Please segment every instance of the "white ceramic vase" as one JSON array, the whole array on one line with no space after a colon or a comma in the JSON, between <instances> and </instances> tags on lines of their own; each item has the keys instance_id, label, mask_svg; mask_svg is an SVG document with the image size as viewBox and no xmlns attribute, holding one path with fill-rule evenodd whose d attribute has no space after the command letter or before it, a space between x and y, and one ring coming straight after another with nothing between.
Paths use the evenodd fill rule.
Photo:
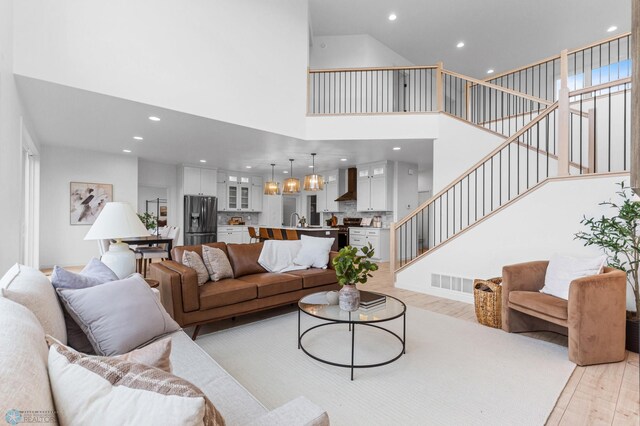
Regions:
<instances>
[{"instance_id":1,"label":"white ceramic vase","mask_svg":"<svg viewBox=\"0 0 640 426\"><path fill-rule=\"evenodd\" d=\"M338 305L339 301L339 292L337 291L329 291L328 293L327 291L326 297L329 304L330 305Z\"/></svg>"}]
</instances>

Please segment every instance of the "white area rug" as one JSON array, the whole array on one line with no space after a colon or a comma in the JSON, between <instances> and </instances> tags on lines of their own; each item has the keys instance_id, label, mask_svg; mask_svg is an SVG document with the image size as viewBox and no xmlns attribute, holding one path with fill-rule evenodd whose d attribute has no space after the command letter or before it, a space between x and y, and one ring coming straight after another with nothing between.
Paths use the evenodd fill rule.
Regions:
<instances>
[{"instance_id":1,"label":"white area rug","mask_svg":"<svg viewBox=\"0 0 640 426\"><path fill-rule=\"evenodd\" d=\"M314 361L297 348L297 312L199 337L196 342L267 407L272 409L300 395L304 395L327 411L333 425L543 425L575 367L567 358L567 348L554 344L497 330L409 306L407 314L407 353L392 364L380 367L355 370L355 381L350 381L350 369L334 367ZM350 336L346 325L335 325L314 330L302 339L306 348L312 352L346 364L350 357ZM374 362L400 352L400 343L392 335L360 325L356 330L356 362ZM303 330L320 321L302 314ZM401 331L402 323L400 319L384 324L397 331Z\"/></svg>"}]
</instances>

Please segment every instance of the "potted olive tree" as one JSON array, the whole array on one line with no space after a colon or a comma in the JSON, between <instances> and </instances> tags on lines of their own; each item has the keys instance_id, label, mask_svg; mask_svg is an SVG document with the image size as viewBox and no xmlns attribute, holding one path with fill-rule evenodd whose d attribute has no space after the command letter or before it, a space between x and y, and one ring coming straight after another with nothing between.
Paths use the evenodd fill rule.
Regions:
<instances>
[{"instance_id":1,"label":"potted olive tree","mask_svg":"<svg viewBox=\"0 0 640 426\"><path fill-rule=\"evenodd\" d=\"M640 298L639 268L640 264L640 202L634 202L630 195L630 188L619 182L620 190L616 192L620 198L620 202L606 201L599 204L610 207L615 212L611 217L591 218L584 217L581 222L588 229L575 235L576 239L584 241L585 246L596 246L601 248L608 257L608 264L625 272L629 283L633 291L635 304L635 312L627 310L626 337L626 349L637 353L639 348Z\"/></svg>"},{"instance_id":2,"label":"potted olive tree","mask_svg":"<svg viewBox=\"0 0 640 426\"><path fill-rule=\"evenodd\" d=\"M379 268L371 259L374 254L374 250L369 242L368 246L362 247L362 255L358 255L358 248L347 246L342 248L333 260L333 265L336 271L338 282L342 287L339 293L339 305L341 309L350 312L355 311L359 308L360 302L360 296L359 291L356 287L356 283L365 284L370 276L372 277L371 272L375 271Z\"/></svg>"}]
</instances>

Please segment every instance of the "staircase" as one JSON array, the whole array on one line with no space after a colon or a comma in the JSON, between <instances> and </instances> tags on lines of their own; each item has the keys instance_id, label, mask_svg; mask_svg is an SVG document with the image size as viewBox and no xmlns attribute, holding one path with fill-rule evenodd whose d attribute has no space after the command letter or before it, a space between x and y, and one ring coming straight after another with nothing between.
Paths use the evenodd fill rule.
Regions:
<instances>
[{"instance_id":1,"label":"staircase","mask_svg":"<svg viewBox=\"0 0 640 426\"><path fill-rule=\"evenodd\" d=\"M626 34L553 57L482 81L444 69L441 63L434 66L321 70L309 70L309 115L432 113L445 114L505 137L504 142L398 223L391 225L391 269L395 274L417 262L550 180L559 177L596 175L628 171L630 162L630 35Z\"/></svg>"}]
</instances>

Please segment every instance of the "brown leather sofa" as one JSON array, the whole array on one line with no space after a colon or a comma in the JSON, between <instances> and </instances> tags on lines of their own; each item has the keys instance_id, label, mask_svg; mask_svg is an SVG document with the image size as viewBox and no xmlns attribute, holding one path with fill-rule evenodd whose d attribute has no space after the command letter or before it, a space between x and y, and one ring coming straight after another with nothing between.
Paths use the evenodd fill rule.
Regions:
<instances>
[{"instance_id":1,"label":"brown leather sofa","mask_svg":"<svg viewBox=\"0 0 640 426\"><path fill-rule=\"evenodd\" d=\"M568 336L568 356L571 361L581 366L622 361L625 357L625 340L626 274L618 269L606 268L602 274L580 278L571 282L568 301L538 291L544 286L545 277L548 261L535 261L503 267L502 300L502 329L509 332L552 331Z\"/></svg>"},{"instance_id":2,"label":"brown leather sofa","mask_svg":"<svg viewBox=\"0 0 640 426\"><path fill-rule=\"evenodd\" d=\"M172 260L151 264L151 278L158 280L163 302L174 319L183 327L196 326L192 339L197 337L201 325L207 323L297 302L303 296L310 293L338 289L337 278L331 260L338 254L331 251L328 269L312 269L282 273L268 273L258 262L263 243L243 244L209 243L205 245L221 249L228 257L234 273L234 278L224 279L217 282L210 281L198 287L196 271ZM194 251L202 256L202 246L177 246L172 249L172 259L182 259L182 255L185 250Z\"/></svg>"}]
</instances>

